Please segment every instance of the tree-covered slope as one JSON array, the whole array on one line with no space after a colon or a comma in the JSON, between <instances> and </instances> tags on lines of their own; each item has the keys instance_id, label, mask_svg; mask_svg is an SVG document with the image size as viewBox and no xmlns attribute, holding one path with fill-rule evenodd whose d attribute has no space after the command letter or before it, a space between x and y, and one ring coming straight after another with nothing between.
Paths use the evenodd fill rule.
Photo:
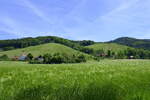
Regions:
<instances>
[{"instance_id":1,"label":"tree-covered slope","mask_svg":"<svg viewBox=\"0 0 150 100\"><path fill-rule=\"evenodd\" d=\"M34 55L32 56L37 56L46 54L47 53L53 54L56 53L63 53L69 55L73 55L80 54L80 53L85 55L88 56L89 56L89 55L82 53L66 46L60 44L54 43L47 43L49 44L44 44L36 46L32 46L25 48L12 50L0 52L0 56L4 54L6 54L10 57L17 56L19 56L25 53L26 54L30 53Z\"/></svg>"},{"instance_id":2,"label":"tree-covered slope","mask_svg":"<svg viewBox=\"0 0 150 100\"><path fill-rule=\"evenodd\" d=\"M123 38L119 38L115 40L109 42L114 43L116 43L128 46L136 48L140 48L143 49L150 50L150 39L138 39L126 37L121 37Z\"/></svg>"},{"instance_id":3,"label":"tree-covered slope","mask_svg":"<svg viewBox=\"0 0 150 100\"><path fill-rule=\"evenodd\" d=\"M34 46L47 43L57 43L62 44L69 47L74 49L77 50L84 52L83 49L85 48L82 46L86 46L89 45L94 44L94 41L87 40L83 41L75 41L71 40L58 37L54 36L43 36L45 37L41 37L31 38L33 37L18 39L4 40L0 40L0 51L4 51L11 50L19 48L25 48L30 46Z\"/></svg>"}]
</instances>

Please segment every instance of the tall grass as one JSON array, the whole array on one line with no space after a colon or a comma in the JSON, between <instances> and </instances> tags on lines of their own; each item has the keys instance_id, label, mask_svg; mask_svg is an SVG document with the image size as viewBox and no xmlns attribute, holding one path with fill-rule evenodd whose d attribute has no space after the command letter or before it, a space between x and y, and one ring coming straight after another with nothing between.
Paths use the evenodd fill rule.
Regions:
<instances>
[{"instance_id":1,"label":"tall grass","mask_svg":"<svg viewBox=\"0 0 150 100\"><path fill-rule=\"evenodd\" d=\"M72 64L50 65L30 65L25 63L19 62L0 62L0 100L150 100L150 60L103 60L102 62L96 63L76 64Z\"/></svg>"}]
</instances>

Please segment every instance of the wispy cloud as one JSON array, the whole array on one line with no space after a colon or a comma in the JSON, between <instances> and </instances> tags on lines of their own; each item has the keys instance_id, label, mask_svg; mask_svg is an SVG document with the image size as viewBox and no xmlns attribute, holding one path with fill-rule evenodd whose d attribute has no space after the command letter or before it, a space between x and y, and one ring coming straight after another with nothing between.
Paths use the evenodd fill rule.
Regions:
<instances>
[{"instance_id":1,"label":"wispy cloud","mask_svg":"<svg viewBox=\"0 0 150 100\"><path fill-rule=\"evenodd\" d=\"M134 6L132 5L134 5L140 1L141 0L128 0L124 2L121 3L123 4L121 4L117 7L115 8L111 11L105 15L104 16L112 15L120 12L130 8Z\"/></svg>"},{"instance_id":2,"label":"wispy cloud","mask_svg":"<svg viewBox=\"0 0 150 100\"><path fill-rule=\"evenodd\" d=\"M128 14L133 7L139 2L141 1L139 0L126 0L123 2L115 8L111 10L111 11L107 13L102 16L101 16L94 21L103 20L107 19L105 20L109 19L113 19L115 15L115 18L117 15L120 19L124 18L131 17L131 15L129 16Z\"/></svg>"},{"instance_id":3,"label":"wispy cloud","mask_svg":"<svg viewBox=\"0 0 150 100\"><path fill-rule=\"evenodd\" d=\"M28 8L35 14L39 17L44 21L50 24L52 24L52 20L48 19L50 18L48 17L47 16L42 10L37 7L39 6L37 6L32 2L30 1L32 0L28 1L30 0L21 0L23 4L24 5Z\"/></svg>"},{"instance_id":4,"label":"wispy cloud","mask_svg":"<svg viewBox=\"0 0 150 100\"><path fill-rule=\"evenodd\" d=\"M51 35L55 35L64 37L68 37L74 39L90 39L98 41L104 41L108 40L122 36L140 37L149 38L150 34L149 28L150 24L149 17L150 19L150 0L13 0L9 2L7 0L0 0L0 4L1 3L5 4L0 7L0 13L1 11L0 20L0 31L8 33L15 34L21 37L28 36ZM2 3L1 1L6 1ZM15 10L18 9L18 12Z\"/></svg>"},{"instance_id":5,"label":"wispy cloud","mask_svg":"<svg viewBox=\"0 0 150 100\"><path fill-rule=\"evenodd\" d=\"M24 35L18 32L20 31L21 32L20 26L16 21L11 18L7 16L3 17L2 16L0 22L2 26L2 24L5 25L0 27L0 31L1 31L14 35L21 37ZM4 34L2 33L0 33L0 34Z\"/></svg>"}]
</instances>

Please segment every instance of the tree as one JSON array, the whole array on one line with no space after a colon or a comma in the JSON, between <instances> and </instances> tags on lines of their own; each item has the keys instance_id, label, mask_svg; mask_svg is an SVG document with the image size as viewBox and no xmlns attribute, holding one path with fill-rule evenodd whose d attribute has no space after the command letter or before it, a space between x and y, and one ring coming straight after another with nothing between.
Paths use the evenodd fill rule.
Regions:
<instances>
[{"instance_id":1,"label":"tree","mask_svg":"<svg viewBox=\"0 0 150 100\"><path fill-rule=\"evenodd\" d=\"M119 51L116 56L115 58L118 59L122 59L126 58L125 53L125 51Z\"/></svg>"},{"instance_id":2,"label":"tree","mask_svg":"<svg viewBox=\"0 0 150 100\"><path fill-rule=\"evenodd\" d=\"M56 53L52 55L50 54L45 54L43 57L44 60L43 61L44 64L54 64L69 63L75 63L86 62L86 58L83 54L75 55L70 56L72 55L62 54ZM31 62L34 64L34 61ZM36 63L37 63L36 59L35 62Z\"/></svg>"},{"instance_id":3,"label":"tree","mask_svg":"<svg viewBox=\"0 0 150 100\"><path fill-rule=\"evenodd\" d=\"M10 60L8 56L5 54L1 56L0 57L0 61L6 61Z\"/></svg>"},{"instance_id":4,"label":"tree","mask_svg":"<svg viewBox=\"0 0 150 100\"><path fill-rule=\"evenodd\" d=\"M60 64L60 63L64 63L64 57L58 53L57 53L55 54L54 54L51 60L51 63Z\"/></svg>"},{"instance_id":5,"label":"tree","mask_svg":"<svg viewBox=\"0 0 150 100\"><path fill-rule=\"evenodd\" d=\"M84 55L83 54L79 54L81 55L78 55L76 61L77 63L86 62L86 59Z\"/></svg>"},{"instance_id":6,"label":"tree","mask_svg":"<svg viewBox=\"0 0 150 100\"><path fill-rule=\"evenodd\" d=\"M111 50L107 50L107 57L111 57Z\"/></svg>"},{"instance_id":7,"label":"tree","mask_svg":"<svg viewBox=\"0 0 150 100\"><path fill-rule=\"evenodd\" d=\"M94 53L94 56L98 57L102 57L103 53L104 55L104 50L102 49L98 50L97 49Z\"/></svg>"},{"instance_id":8,"label":"tree","mask_svg":"<svg viewBox=\"0 0 150 100\"><path fill-rule=\"evenodd\" d=\"M94 41L88 40L84 40L82 41L78 41L80 45L85 46L91 45L95 43Z\"/></svg>"},{"instance_id":9,"label":"tree","mask_svg":"<svg viewBox=\"0 0 150 100\"><path fill-rule=\"evenodd\" d=\"M33 56L30 52L27 56L27 60L32 60L33 58Z\"/></svg>"},{"instance_id":10,"label":"tree","mask_svg":"<svg viewBox=\"0 0 150 100\"><path fill-rule=\"evenodd\" d=\"M46 54L43 56L44 59L43 63L46 64L51 64L52 55L50 54Z\"/></svg>"},{"instance_id":11,"label":"tree","mask_svg":"<svg viewBox=\"0 0 150 100\"><path fill-rule=\"evenodd\" d=\"M13 50L15 48L10 46L8 47L4 47L3 49L4 51Z\"/></svg>"},{"instance_id":12,"label":"tree","mask_svg":"<svg viewBox=\"0 0 150 100\"><path fill-rule=\"evenodd\" d=\"M134 57L133 58L136 56L136 50L134 49L129 48L126 50L126 54L128 58Z\"/></svg>"},{"instance_id":13,"label":"tree","mask_svg":"<svg viewBox=\"0 0 150 100\"><path fill-rule=\"evenodd\" d=\"M82 50L81 51L88 54L93 54L93 51L95 51L91 48L84 48L86 47L82 48Z\"/></svg>"}]
</instances>

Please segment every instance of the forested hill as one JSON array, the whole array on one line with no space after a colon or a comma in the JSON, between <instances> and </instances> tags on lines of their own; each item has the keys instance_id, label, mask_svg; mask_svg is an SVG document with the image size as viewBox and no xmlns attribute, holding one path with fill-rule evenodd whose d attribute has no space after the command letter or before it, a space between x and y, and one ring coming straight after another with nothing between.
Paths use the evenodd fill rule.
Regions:
<instances>
[{"instance_id":1,"label":"forested hill","mask_svg":"<svg viewBox=\"0 0 150 100\"><path fill-rule=\"evenodd\" d=\"M81 41L74 41L58 37L54 36L44 36L46 37L41 37L31 38L33 37L19 39L5 40L0 40L0 47L1 51L13 50L14 49L21 48L25 48L30 46L34 46L47 43L57 43L73 48L73 49L87 53L89 53L91 50L88 48L82 46L86 46L94 44L94 41L87 40Z\"/></svg>"},{"instance_id":2,"label":"forested hill","mask_svg":"<svg viewBox=\"0 0 150 100\"><path fill-rule=\"evenodd\" d=\"M114 43L118 43L119 44L128 46L136 48L141 48L146 50L150 50L150 39L138 39L126 37L122 37L117 39L109 42Z\"/></svg>"},{"instance_id":3,"label":"forested hill","mask_svg":"<svg viewBox=\"0 0 150 100\"><path fill-rule=\"evenodd\" d=\"M97 43L95 42L90 40L76 41L71 40L58 37L54 36L44 36L46 37L41 37L31 38L33 37L19 39L5 40L0 40L0 51L4 51L11 50L19 48L25 48L30 46L34 46L47 43L57 43L73 48L73 49L87 53L89 53L93 51L89 48L84 47L87 46L92 45ZM148 50L150 50L150 39L138 39L126 37L121 37L123 38L119 38L115 40L108 42L106 43L115 43L128 46L136 48L140 48Z\"/></svg>"}]
</instances>

